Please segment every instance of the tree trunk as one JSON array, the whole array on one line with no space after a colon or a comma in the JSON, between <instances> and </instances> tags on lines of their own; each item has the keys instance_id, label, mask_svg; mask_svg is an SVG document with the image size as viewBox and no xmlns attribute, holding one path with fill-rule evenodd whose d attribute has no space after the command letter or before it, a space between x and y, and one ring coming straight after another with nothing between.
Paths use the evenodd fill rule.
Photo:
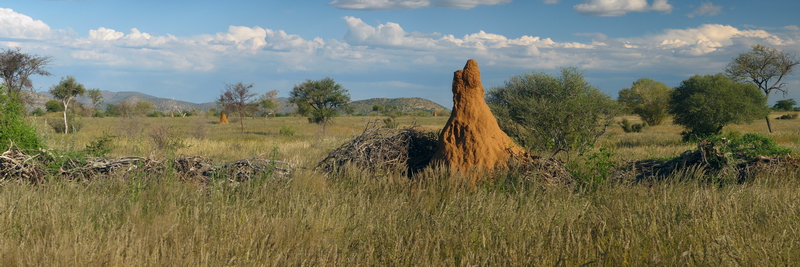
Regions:
<instances>
[{"instance_id":1,"label":"tree trunk","mask_svg":"<svg viewBox=\"0 0 800 267\"><path fill-rule=\"evenodd\" d=\"M766 121L769 132L769 133L773 133L773 128L772 130L770 119L768 114L767 116L765 116Z\"/></svg>"},{"instance_id":2,"label":"tree trunk","mask_svg":"<svg viewBox=\"0 0 800 267\"><path fill-rule=\"evenodd\" d=\"M62 103L64 103L64 108L63 115L64 123L65 127L64 134L67 134L68 132L68 128L67 113L68 101Z\"/></svg>"},{"instance_id":3,"label":"tree trunk","mask_svg":"<svg viewBox=\"0 0 800 267\"><path fill-rule=\"evenodd\" d=\"M244 119L244 114L242 113L240 113L240 121L241 133L244 133L243 123Z\"/></svg>"}]
</instances>

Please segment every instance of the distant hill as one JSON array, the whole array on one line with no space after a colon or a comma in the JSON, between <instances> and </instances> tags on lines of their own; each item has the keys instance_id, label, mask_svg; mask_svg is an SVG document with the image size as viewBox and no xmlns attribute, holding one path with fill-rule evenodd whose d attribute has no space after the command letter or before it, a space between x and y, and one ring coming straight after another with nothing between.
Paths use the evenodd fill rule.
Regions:
<instances>
[{"instance_id":1,"label":"distant hill","mask_svg":"<svg viewBox=\"0 0 800 267\"><path fill-rule=\"evenodd\" d=\"M146 101L155 105L157 110L167 112L175 110L187 110L198 109L204 111L214 108L219 108L215 102L202 103L198 104L179 100L157 97L138 92L128 91L118 92L102 91L103 103L117 104L122 101L127 101L133 103L140 101ZM377 104L383 106L393 106L397 107L399 111L406 113L417 113L423 111L429 112L435 109L442 114L450 113L448 109L427 99L417 98L395 98L391 99L383 98L374 98L372 99L354 101L350 103L356 113L368 114L372 111L372 107ZM289 103L287 98L277 98L279 105L278 113L287 113L294 112L295 108L293 104ZM52 98L50 94L46 92L42 92L34 95L35 102L33 108L39 107L44 109L44 103ZM91 106L91 100L84 96L76 98L78 101Z\"/></svg>"},{"instance_id":2,"label":"distant hill","mask_svg":"<svg viewBox=\"0 0 800 267\"><path fill-rule=\"evenodd\" d=\"M373 98L370 99L354 101L349 104L353 109L355 113L370 114L373 110L373 106L378 105L384 107L392 106L396 107L398 111L409 114L423 112L431 112L436 109L439 114L449 113L450 110L432 101L421 98Z\"/></svg>"}]
</instances>

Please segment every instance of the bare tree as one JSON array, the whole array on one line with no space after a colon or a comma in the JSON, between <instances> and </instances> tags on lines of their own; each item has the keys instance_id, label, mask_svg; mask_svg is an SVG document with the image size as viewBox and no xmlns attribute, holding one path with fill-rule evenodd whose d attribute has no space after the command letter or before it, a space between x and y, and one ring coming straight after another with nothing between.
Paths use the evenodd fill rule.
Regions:
<instances>
[{"instance_id":1,"label":"bare tree","mask_svg":"<svg viewBox=\"0 0 800 267\"><path fill-rule=\"evenodd\" d=\"M241 132L244 133L243 123L245 114L253 108L255 107L252 103L252 99L256 94L250 91L255 85L251 84L246 85L241 82L234 84L225 84L225 89L221 94L217 101L222 107L225 110L238 113L240 117Z\"/></svg>"},{"instance_id":2,"label":"bare tree","mask_svg":"<svg viewBox=\"0 0 800 267\"><path fill-rule=\"evenodd\" d=\"M787 93L786 83L782 82L782 78L791 73L800 62L795 54L788 53L775 48L765 46L760 44L752 45L752 51L741 54L728 64L725 70L729 77L739 81L745 81L754 83L763 91L768 101L770 94L774 91L779 91L785 94ZM770 121L769 116L765 116L769 132L773 132Z\"/></svg>"},{"instance_id":3,"label":"bare tree","mask_svg":"<svg viewBox=\"0 0 800 267\"><path fill-rule=\"evenodd\" d=\"M51 62L51 57L47 56L40 56L33 54L22 53L20 48L14 49L0 49L0 75L3 79L7 93L18 93L23 89L33 89L32 83L28 76L35 75L49 76L53 75L44 68Z\"/></svg>"},{"instance_id":4,"label":"bare tree","mask_svg":"<svg viewBox=\"0 0 800 267\"><path fill-rule=\"evenodd\" d=\"M84 86L76 81L74 77L70 76L62 77L61 81L57 84L51 87L49 92L53 95L54 98L60 100L64 107L63 115L64 123L64 132L66 135L69 131L67 116L68 108L70 103L76 96L84 94L86 90Z\"/></svg>"}]
</instances>

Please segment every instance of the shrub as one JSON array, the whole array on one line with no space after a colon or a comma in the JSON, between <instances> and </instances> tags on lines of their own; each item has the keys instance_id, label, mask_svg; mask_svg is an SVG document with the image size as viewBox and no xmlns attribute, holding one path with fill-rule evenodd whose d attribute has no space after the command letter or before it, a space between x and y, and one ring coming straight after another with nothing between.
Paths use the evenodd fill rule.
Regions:
<instances>
[{"instance_id":1,"label":"shrub","mask_svg":"<svg viewBox=\"0 0 800 267\"><path fill-rule=\"evenodd\" d=\"M294 136L295 134L295 130L293 127L289 126L282 126L280 129L279 134L285 136Z\"/></svg>"},{"instance_id":2,"label":"shrub","mask_svg":"<svg viewBox=\"0 0 800 267\"><path fill-rule=\"evenodd\" d=\"M62 112L64 109L64 107L60 101L56 100L50 100L46 102L45 103L45 108L47 112Z\"/></svg>"},{"instance_id":3,"label":"shrub","mask_svg":"<svg viewBox=\"0 0 800 267\"><path fill-rule=\"evenodd\" d=\"M183 147L184 145L181 141L179 133L172 128L167 126L155 126L149 133L149 135L154 144L156 149L161 150L173 150L180 147Z\"/></svg>"},{"instance_id":4,"label":"shrub","mask_svg":"<svg viewBox=\"0 0 800 267\"><path fill-rule=\"evenodd\" d=\"M114 147L113 142L114 136L104 132L101 136L90 142L91 143L85 147L84 152L86 154L95 157L103 157L112 151Z\"/></svg>"},{"instance_id":5,"label":"shrub","mask_svg":"<svg viewBox=\"0 0 800 267\"><path fill-rule=\"evenodd\" d=\"M640 132L642 131L646 124L644 123L635 124L631 124L627 118L623 118L621 122L618 123L621 127L625 133Z\"/></svg>"},{"instance_id":6,"label":"shrub","mask_svg":"<svg viewBox=\"0 0 800 267\"><path fill-rule=\"evenodd\" d=\"M41 116L45 114L45 111L40 108L37 107L37 108L32 111L31 114L33 116Z\"/></svg>"},{"instance_id":7,"label":"shrub","mask_svg":"<svg viewBox=\"0 0 800 267\"><path fill-rule=\"evenodd\" d=\"M36 149L44 147L33 125L27 122L24 116L24 107L14 92L10 94L0 94L0 148L7 149L12 141L19 149ZM0 91L2 91L3 87L0 87Z\"/></svg>"},{"instance_id":8,"label":"shrub","mask_svg":"<svg viewBox=\"0 0 800 267\"><path fill-rule=\"evenodd\" d=\"M548 150L552 152L573 149L582 152L592 147L599 136L603 134L611 123L618 110L616 103L598 89L585 81L582 74L574 68L563 68L558 78L544 73L529 73L511 77L503 86L491 89L487 97L487 101L501 128L520 145L528 149Z\"/></svg>"},{"instance_id":9,"label":"shrub","mask_svg":"<svg viewBox=\"0 0 800 267\"><path fill-rule=\"evenodd\" d=\"M715 75L696 75L682 82L673 93L670 100L670 112L675 115L673 119L676 124L684 126L687 130L682 133L685 141L693 140L719 134L725 125L729 124L748 123L757 118L762 118L769 113L766 103L766 99L754 84L734 81L723 74Z\"/></svg>"}]
</instances>

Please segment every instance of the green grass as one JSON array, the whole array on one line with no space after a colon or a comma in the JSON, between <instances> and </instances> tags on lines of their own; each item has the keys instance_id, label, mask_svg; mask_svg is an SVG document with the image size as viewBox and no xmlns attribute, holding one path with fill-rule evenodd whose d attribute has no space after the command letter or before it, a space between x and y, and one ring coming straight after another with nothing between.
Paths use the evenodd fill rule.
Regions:
<instances>
[{"instance_id":1,"label":"green grass","mask_svg":"<svg viewBox=\"0 0 800 267\"><path fill-rule=\"evenodd\" d=\"M797 173L765 172L747 184L711 184L691 171L675 174L682 177L652 184L617 184L605 183L568 187L543 185L536 182L467 187L442 170L424 171L417 183L392 173L371 173L352 168L330 177L301 167L290 180L268 178L236 183L217 181L207 185L180 182L175 177L138 174L75 182L54 179L38 186L5 180L0 188L0 266L31 265L232 266L273 265L373 266L552 265L714 265L770 266L800 264L800 183ZM278 158L309 169L335 147L359 134L371 117L336 118L324 138L316 125L310 125L302 118L245 119L245 134L240 133L238 121L227 125L215 124L216 118L140 118L140 130L131 134L117 118L84 118L84 128L76 135L48 133L39 126L49 148L78 151L105 132L117 136L111 156L184 154L208 156L223 160L241 159L268 153L278 147ZM611 152L608 160L615 163L653 157L673 157L694 145L680 143L680 128L669 124L627 134L614 126L597 145ZM147 132L161 124L176 132L183 145L171 151L157 150ZM798 128L791 121L773 121L779 145L798 149ZM441 128L447 118L401 118L401 126L415 124L434 130ZM734 131L765 133L758 121L753 124L729 127ZM282 125L296 128L294 137L279 134ZM201 123L208 132L202 137L192 136ZM579 155L563 155L566 160L579 160Z\"/></svg>"}]
</instances>

